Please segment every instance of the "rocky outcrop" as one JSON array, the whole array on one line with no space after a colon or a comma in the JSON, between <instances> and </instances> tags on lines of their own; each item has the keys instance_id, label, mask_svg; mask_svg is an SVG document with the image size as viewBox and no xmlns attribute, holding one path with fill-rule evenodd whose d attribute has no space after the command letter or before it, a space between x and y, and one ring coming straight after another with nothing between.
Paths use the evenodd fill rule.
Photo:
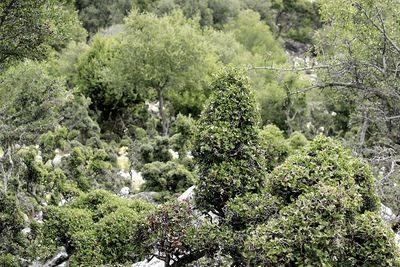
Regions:
<instances>
[{"instance_id":1,"label":"rocky outcrop","mask_svg":"<svg viewBox=\"0 0 400 267\"><path fill-rule=\"evenodd\" d=\"M178 198L179 201L186 201L190 203L190 204L194 204L194 200L195 194L194 189L195 191L195 186L191 186L191 187L187 189L184 193L181 194Z\"/></svg>"},{"instance_id":2,"label":"rocky outcrop","mask_svg":"<svg viewBox=\"0 0 400 267\"><path fill-rule=\"evenodd\" d=\"M57 252L54 257L49 260L45 263L34 262L33 264L28 267L64 267L69 265L68 262L69 257L67 253L66 252L64 247L61 247Z\"/></svg>"},{"instance_id":3,"label":"rocky outcrop","mask_svg":"<svg viewBox=\"0 0 400 267\"><path fill-rule=\"evenodd\" d=\"M160 197L160 193L156 192L139 192L141 193L134 194L129 196L130 199L138 199L146 201L150 203L154 203L158 202L155 200Z\"/></svg>"},{"instance_id":4,"label":"rocky outcrop","mask_svg":"<svg viewBox=\"0 0 400 267\"><path fill-rule=\"evenodd\" d=\"M163 267L165 266L164 261L158 259L154 257L150 260L151 261L146 260L139 262L135 263L130 267Z\"/></svg>"}]
</instances>

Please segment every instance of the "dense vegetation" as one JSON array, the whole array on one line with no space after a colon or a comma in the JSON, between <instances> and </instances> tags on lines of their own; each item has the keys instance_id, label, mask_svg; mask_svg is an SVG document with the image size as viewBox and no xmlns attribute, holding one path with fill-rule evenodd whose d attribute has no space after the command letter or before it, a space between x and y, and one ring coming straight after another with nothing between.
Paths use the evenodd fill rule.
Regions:
<instances>
[{"instance_id":1,"label":"dense vegetation","mask_svg":"<svg viewBox=\"0 0 400 267\"><path fill-rule=\"evenodd\" d=\"M161 261L166 266L400 266L400 255L397 233L400 229L399 114L398 58L400 51L400 29L397 18L400 2L391 0L316 0L111 0L2 0L0 8L0 266L36 266L55 258L72 266L129 266L144 259ZM381 210L394 212L385 217Z\"/></svg>"}]
</instances>

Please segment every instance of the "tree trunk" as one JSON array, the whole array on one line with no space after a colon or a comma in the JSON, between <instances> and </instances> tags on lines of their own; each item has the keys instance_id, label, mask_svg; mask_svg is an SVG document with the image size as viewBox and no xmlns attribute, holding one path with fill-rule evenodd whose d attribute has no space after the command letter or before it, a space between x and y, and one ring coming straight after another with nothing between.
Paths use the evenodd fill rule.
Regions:
<instances>
[{"instance_id":1,"label":"tree trunk","mask_svg":"<svg viewBox=\"0 0 400 267\"><path fill-rule=\"evenodd\" d=\"M162 122L163 135L166 136L168 135L168 123L165 112L164 107L164 103L163 88L157 88L158 97L159 105L159 114L161 118Z\"/></svg>"}]
</instances>

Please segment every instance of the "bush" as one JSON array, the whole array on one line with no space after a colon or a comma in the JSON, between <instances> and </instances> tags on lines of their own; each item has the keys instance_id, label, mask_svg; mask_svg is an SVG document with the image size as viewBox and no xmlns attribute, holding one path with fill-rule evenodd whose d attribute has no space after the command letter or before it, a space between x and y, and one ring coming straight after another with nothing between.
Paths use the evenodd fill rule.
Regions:
<instances>
[{"instance_id":1,"label":"bush","mask_svg":"<svg viewBox=\"0 0 400 267\"><path fill-rule=\"evenodd\" d=\"M367 166L352 157L349 151L342 148L339 143L323 136L317 136L302 153L290 157L280 166L275 169L271 174L268 188L271 194L282 201L284 205L279 212L279 216L274 217L257 226L248 237L245 243L244 260L252 265L275 266L398 266L399 262L398 249L394 240L394 233L383 222L377 212L380 204L375 194L373 177Z\"/></svg>"},{"instance_id":2,"label":"bush","mask_svg":"<svg viewBox=\"0 0 400 267\"><path fill-rule=\"evenodd\" d=\"M70 256L71 265L76 266L91 266L105 264L125 264L134 262L143 259L144 255L143 243L144 225L146 225L146 215L154 208L151 204L138 200L124 199L102 190L98 190L82 194L66 206L62 207L48 206L44 212L44 222L42 230L43 235L41 256L44 258L49 257L55 252L57 247L64 246L67 252Z\"/></svg>"},{"instance_id":3,"label":"bush","mask_svg":"<svg viewBox=\"0 0 400 267\"><path fill-rule=\"evenodd\" d=\"M211 86L211 91L214 92L200 118L198 122L198 130L195 138L193 154L199 168L199 178L196 191L198 207L205 210L211 210L217 214L223 216L223 208L228 200L238 196L243 195L247 192L258 192L264 182L265 167L261 152L260 139L257 133L257 127L260 119L256 109L255 97L251 91L248 80L240 71L229 67L218 74Z\"/></svg>"},{"instance_id":4,"label":"bush","mask_svg":"<svg viewBox=\"0 0 400 267\"><path fill-rule=\"evenodd\" d=\"M171 202L160 206L148 219L148 237L146 241L147 249L150 253L156 253L157 257L168 263L172 261L179 264L176 266L185 266L189 263L194 261L207 255L213 255L219 246L216 240L216 228L205 218L199 218L189 203L185 202Z\"/></svg>"},{"instance_id":5,"label":"bush","mask_svg":"<svg viewBox=\"0 0 400 267\"><path fill-rule=\"evenodd\" d=\"M22 256L28 244L26 238L21 232L25 225L22 213L15 197L9 194L4 193L3 190L0 190L0 260L0 266L20 266L20 263L18 257Z\"/></svg>"},{"instance_id":6,"label":"bush","mask_svg":"<svg viewBox=\"0 0 400 267\"><path fill-rule=\"evenodd\" d=\"M290 152L290 148L287 141L284 136L282 131L274 125L270 124L265 126L260 132L260 135L262 139L263 148L265 149L265 153L266 159L268 163L268 170L272 170L286 159Z\"/></svg>"},{"instance_id":7,"label":"bush","mask_svg":"<svg viewBox=\"0 0 400 267\"><path fill-rule=\"evenodd\" d=\"M149 163L143 166L142 171L142 175L145 181L145 183L142 188L143 190L152 191L162 191L177 192L181 192L185 190L193 184L194 180L193 174L182 165L178 163L171 161L165 163L156 161L156 162Z\"/></svg>"}]
</instances>

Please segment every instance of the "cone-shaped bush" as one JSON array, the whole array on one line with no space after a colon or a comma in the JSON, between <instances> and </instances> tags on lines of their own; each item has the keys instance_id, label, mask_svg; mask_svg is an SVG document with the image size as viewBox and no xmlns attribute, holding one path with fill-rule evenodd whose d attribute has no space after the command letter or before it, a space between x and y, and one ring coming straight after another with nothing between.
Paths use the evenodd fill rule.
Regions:
<instances>
[{"instance_id":1,"label":"cone-shaped bush","mask_svg":"<svg viewBox=\"0 0 400 267\"><path fill-rule=\"evenodd\" d=\"M259 115L256 108L256 100L250 88L248 79L239 70L229 67L217 74L211 86L212 95L198 123L198 131L195 138L193 153L199 169L199 177L197 185L197 204L199 208L212 211L223 217L223 208L229 199L243 195L247 192L258 192L263 184L265 173L264 161L262 157L258 132Z\"/></svg>"},{"instance_id":2,"label":"cone-shaped bush","mask_svg":"<svg viewBox=\"0 0 400 267\"><path fill-rule=\"evenodd\" d=\"M268 188L271 194L287 204L279 212L278 216L256 227L248 237L245 243L245 258L251 266L399 266L399 251L395 243L393 231L383 222L378 213L379 202L374 190L374 179L367 166L351 156L350 152L342 148L339 143L319 135L302 153L290 157L273 171L269 180Z\"/></svg>"}]
</instances>

